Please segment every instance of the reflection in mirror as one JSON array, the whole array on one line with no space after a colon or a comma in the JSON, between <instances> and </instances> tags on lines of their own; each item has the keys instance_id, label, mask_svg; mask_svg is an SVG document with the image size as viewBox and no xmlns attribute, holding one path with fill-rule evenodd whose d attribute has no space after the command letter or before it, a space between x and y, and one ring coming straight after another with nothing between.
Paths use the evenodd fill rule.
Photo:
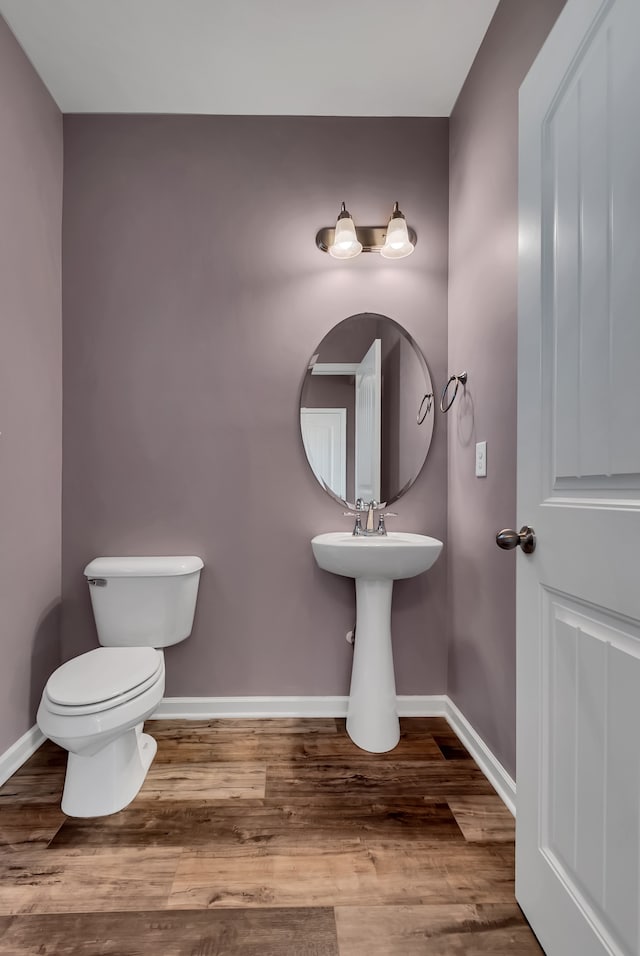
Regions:
<instances>
[{"instance_id":1,"label":"reflection in mirror","mask_svg":"<svg viewBox=\"0 0 640 956\"><path fill-rule=\"evenodd\" d=\"M352 509L357 499L385 504L395 501L413 484L424 464L431 440L434 420L433 389L424 357L406 331L390 318L372 313L363 313L344 320L327 334L310 360L303 384L300 403L301 434L308 461L318 481L328 493Z\"/></svg>"}]
</instances>

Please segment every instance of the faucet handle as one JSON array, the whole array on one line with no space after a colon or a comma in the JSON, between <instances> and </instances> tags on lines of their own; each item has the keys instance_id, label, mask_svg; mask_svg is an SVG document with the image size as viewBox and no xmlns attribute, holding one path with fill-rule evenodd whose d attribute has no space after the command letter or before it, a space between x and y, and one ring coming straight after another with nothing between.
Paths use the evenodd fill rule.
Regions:
<instances>
[{"instance_id":1,"label":"faucet handle","mask_svg":"<svg viewBox=\"0 0 640 956\"><path fill-rule=\"evenodd\" d=\"M379 517L377 533L381 535L386 535L385 518L388 517L395 517L399 514L392 512L387 512L385 513L379 513Z\"/></svg>"},{"instance_id":2,"label":"faucet handle","mask_svg":"<svg viewBox=\"0 0 640 956\"><path fill-rule=\"evenodd\" d=\"M348 511L343 512L343 516L355 517L355 522L353 532L353 536L358 536L363 534L363 531L361 523L361 515L359 511L356 512Z\"/></svg>"}]
</instances>

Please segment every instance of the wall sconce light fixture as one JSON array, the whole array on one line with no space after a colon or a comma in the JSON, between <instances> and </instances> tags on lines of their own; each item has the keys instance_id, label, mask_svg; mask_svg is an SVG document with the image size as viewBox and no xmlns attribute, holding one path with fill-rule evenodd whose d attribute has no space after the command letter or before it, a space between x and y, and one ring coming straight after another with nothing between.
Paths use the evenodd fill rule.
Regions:
<instances>
[{"instance_id":1,"label":"wall sconce light fixture","mask_svg":"<svg viewBox=\"0 0 640 956\"><path fill-rule=\"evenodd\" d=\"M399 209L397 201L395 202L393 212L388 224L384 245L380 251L381 255L386 258L402 258L408 256L414 251L416 238L413 232L413 241L411 240L405 217Z\"/></svg>"},{"instance_id":2,"label":"wall sconce light fixture","mask_svg":"<svg viewBox=\"0 0 640 956\"><path fill-rule=\"evenodd\" d=\"M334 239L328 250L333 257L342 259L356 257L363 249L363 244L358 240L356 229L353 220L343 201L334 231Z\"/></svg>"},{"instance_id":3,"label":"wall sconce light fixture","mask_svg":"<svg viewBox=\"0 0 640 956\"><path fill-rule=\"evenodd\" d=\"M395 202L390 220L386 226L356 226L343 201L335 227L325 227L319 230L316 236L316 245L320 250L340 259L352 258L363 252L376 252L387 258L404 258L413 252L417 239L415 231L407 226L406 219Z\"/></svg>"}]
</instances>

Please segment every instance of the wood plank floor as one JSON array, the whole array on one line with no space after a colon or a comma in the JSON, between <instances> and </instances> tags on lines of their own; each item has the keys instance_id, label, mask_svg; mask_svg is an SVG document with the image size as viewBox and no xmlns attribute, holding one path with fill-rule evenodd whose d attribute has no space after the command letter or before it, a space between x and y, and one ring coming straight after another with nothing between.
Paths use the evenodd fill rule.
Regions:
<instances>
[{"instance_id":1,"label":"wood plank floor","mask_svg":"<svg viewBox=\"0 0 640 956\"><path fill-rule=\"evenodd\" d=\"M0 790L0 956L348 956L534 956L542 953L514 898L514 821L443 718L406 718L399 746L390 754L370 755L353 746L340 719L294 720L150 721L145 729L158 740L158 752L141 792L124 812L96 820L67 819L59 808L66 754L48 741Z\"/></svg>"}]
</instances>

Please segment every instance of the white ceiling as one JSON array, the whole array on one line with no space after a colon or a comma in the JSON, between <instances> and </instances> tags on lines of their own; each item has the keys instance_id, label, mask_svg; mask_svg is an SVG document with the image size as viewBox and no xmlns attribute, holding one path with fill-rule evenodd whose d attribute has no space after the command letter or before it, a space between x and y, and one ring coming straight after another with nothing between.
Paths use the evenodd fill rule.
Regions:
<instances>
[{"instance_id":1,"label":"white ceiling","mask_svg":"<svg viewBox=\"0 0 640 956\"><path fill-rule=\"evenodd\" d=\"M449 115L499 0L0 0L0 10L63 112L250 114L284 115L441 116Z\"/></svg>"}]
</instances>

